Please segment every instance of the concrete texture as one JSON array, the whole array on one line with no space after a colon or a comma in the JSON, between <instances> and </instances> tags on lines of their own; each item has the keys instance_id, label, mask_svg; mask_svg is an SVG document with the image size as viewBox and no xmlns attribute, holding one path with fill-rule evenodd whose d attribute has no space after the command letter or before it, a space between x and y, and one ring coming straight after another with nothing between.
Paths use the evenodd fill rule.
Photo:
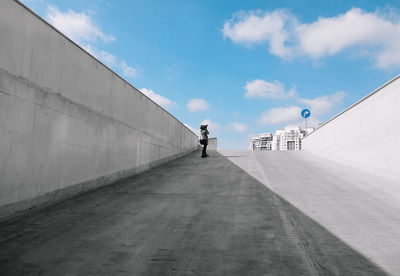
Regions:
<instances>
[{"instance_id":1,"label":"concrete texture","mask_svg":"<svg viewBox=\"0 0 400 276\"><path fill-rule=\"evenodd\" d=\"M327 231L339 241L345 244L391 275L400 275L400 183L355 169L302 151L293 152L226 151L222 153L231 161L265 185L285 202L289 203L299 212ZM295 222L294 227L296 232L305 234L310 240L304 241L306 248L325 241L319 240L317 232L306 232ZM339 275L365 275L354 271L350 273L333 273Z\"/></svg>"},{"instance_id":2,"label":"concrete texture","mask_svg":"<svg viewBox=\"0 0 400 276\"><path fill-rule=\"evenodd\" d=\"M400 75L399 75L341 113L329 121L302 140L302 149L340 162L344 164L348 165L368 171L378 175L400 181L400 148L398 144L400 140L400 110L399 106L400 100Z\"/></svg>"},{"instance_id":3,"label":"concrete texture","mask_svg":"<svg viewBox=\"0 0 400 276\"><path fill-rule=\"evenodd\" d=\"M0 206L0 218L51 201L62 199L93 188L105 185L134 174L197 149L197 136L175 118L82 49L31 12L16 0L2 0L0 4Z\"/></svg>"},{"instance_id":4,"label":"concrete texture","mask_svg":"<svg viewBox=\"0 0 400 276\"><path fill-rule=\"evenodd\" d=\"M381 180L357 174L345 167L301 153L277 152L223 151L224 155L210 150L210 158L201 159L199 151L123 181L7 221L0 224L0 275L7 275L369 275L398 275L400 271L398 263L400 248L397 243L399 235L399 204L394 201L400 194L398 186L384 185L385 190L380 189Z\"/></svg>"},{"instance_id":5,"label":"concrete texture","mask_svg":"<svg viewBox=\"0 0 400 276\"><path fill-rule=\"evenodd\" d=\"M217 137L211 137L213 138L209 138L208 143L207 149L210 150L217 150Z\"/></svg>"}]
</instances>

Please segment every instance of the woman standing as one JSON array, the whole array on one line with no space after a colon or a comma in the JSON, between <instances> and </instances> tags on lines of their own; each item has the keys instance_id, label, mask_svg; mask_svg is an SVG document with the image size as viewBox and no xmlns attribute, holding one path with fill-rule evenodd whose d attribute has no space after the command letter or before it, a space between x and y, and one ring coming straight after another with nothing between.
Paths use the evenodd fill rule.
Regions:
<instances>
[{"instance_id":1,"label":"woman standing","mask_svg":"<svg viewBox=\"0 0 400 276\"><path fill-rule=\"evenodd\" d=\"M206 152L207 147L208 143L208 137L209 131L208 133L207 126L209 125L201 125L200 127L201 133L201 137L200 144L204 145L203 146L202 154L201 158L205 158L209 155Z\"/></svg>"}]
</instances>

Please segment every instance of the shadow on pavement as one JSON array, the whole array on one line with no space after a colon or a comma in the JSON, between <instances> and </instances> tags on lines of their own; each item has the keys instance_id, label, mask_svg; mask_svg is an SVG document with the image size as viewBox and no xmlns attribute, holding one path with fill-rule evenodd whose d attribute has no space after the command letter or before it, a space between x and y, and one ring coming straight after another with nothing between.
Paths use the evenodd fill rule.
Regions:
<instances>
[{"instance_id":1,"label":"shadow on pavement","mask_svg":"<svg viewBox=\"0 0 400 276\"><path fill-rule=\"evenodd\" d=\"M202 160L198 152L109 186L12 219L0 224L0 275L6 275L183 275L387 275L380 268L350 247L219 153L211 150L210 157Z\"/></svg>"}]
</instances>

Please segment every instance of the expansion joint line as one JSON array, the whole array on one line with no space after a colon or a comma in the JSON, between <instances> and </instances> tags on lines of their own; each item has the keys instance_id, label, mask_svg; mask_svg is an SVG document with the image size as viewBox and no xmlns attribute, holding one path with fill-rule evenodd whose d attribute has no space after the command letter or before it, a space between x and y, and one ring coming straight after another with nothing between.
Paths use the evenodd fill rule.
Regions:
<instances>
[{"instance_id":1,"label":"expansion joint line","mask_svg":"<svg viewBox=\"0 0 400 276\"><path fill-rule=\"evenodd\" d=\"M307 252L306 248L302 244L298 235L295 228L288 217L288 214L284 211L284 207L281 200L278 196L276 192L273 190L271 185L267 185L267 183L270 183L264 172L253 151L251 152L252 156L261 174L262 179L265 185L272 191L273 195L274 204L277 208L280 216L282 220L284 228L286 232L289 236L294 238L295 244L298 250L304 258L309 268L311 275L319 275L310 257Z\"/></svg>"}]
</instances>

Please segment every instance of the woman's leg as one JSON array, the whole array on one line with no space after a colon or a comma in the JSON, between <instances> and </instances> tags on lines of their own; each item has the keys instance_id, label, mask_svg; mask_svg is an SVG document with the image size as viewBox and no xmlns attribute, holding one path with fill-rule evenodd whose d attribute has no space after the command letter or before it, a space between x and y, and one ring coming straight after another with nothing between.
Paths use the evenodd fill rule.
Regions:
<instances>
[{"instance_id":1,"label":"woman's leg","mask_svg":"<svg viewBox=\"0 0 400 276\"><path fill-rule=\"evenodd\" d=\"M200 157L206 157L207 155L206 151L207 147L207 144L205 144L203 145L202 156Z\"/></svg>"}]
</instances>

